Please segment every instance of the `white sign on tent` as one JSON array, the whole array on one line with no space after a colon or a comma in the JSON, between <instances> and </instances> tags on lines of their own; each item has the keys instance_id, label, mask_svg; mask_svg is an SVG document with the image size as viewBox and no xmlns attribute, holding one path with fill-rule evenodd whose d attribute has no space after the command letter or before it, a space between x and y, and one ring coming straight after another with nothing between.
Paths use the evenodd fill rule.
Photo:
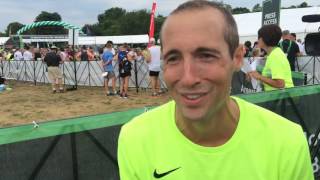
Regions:
<instances>
[{"instance_id":1,"label":"white sign on tent","mask_svg":"<svg viewBox=\"0 0 320 180\"><path fill-rule=\"evenodd\" d=\"M78 45L79 43L79 30L77 29L69 29L68 38L68 44L71 45Z\"/></svg>"}]
</instances>

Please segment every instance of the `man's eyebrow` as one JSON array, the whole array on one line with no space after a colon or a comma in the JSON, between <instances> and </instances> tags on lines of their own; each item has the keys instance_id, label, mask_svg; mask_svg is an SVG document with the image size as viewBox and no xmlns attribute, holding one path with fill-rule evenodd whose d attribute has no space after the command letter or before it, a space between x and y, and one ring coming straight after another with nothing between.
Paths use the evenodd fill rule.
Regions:
<instances>
[{"instance_id":1,"label":"man's eyebrow","mask_svg":"<svg viewBox=\"0 0 320 180\"><path fill-rule=\"evenodd\" d=\"M164 57L165 60L169 55L174 54L180 54L180 51L176 49L173 49L165 53L163 57Z\"/></svg>"},{"instance_id":2,"label":"man's eyebrow","mask_svg":"<svg viewBox=\"0 0 320 180\"><path fill-rule=\"evenodd\" d=\"M214 48L200 47L196 49L193 54L195 53L204 52L209 52L220 55L222 53L220 51Z\"/></svg>"}]
</instances>

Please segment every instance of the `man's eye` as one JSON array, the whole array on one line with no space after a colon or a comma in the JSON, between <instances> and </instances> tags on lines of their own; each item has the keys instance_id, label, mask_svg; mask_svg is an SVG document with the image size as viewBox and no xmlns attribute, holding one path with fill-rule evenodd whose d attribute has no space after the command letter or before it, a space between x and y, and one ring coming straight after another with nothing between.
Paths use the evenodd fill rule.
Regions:
<instances>
[{"instance_id":1,"label":"man's eye","mask_svg":"<svg viewBox=\"0 0 320 180\"><path fill-rule=\"evenodd\" d=\"M202 53L204 54L199 54L198 57L200 60L205 60L206 61L213 60L217 58L216 56L208 53Z\"/></svg>"},{"instance_id":2,"label":"man's eye","mask_svg":"<svg viewBox=\"0 0 320 180\"><path fill-rule=\"evenodd\" d=\"M166 63L169 64L175 64L179 61L179 57L177 56L170 56L172 57L168 57L166 60Z\"/></svg>"}]
</instances>

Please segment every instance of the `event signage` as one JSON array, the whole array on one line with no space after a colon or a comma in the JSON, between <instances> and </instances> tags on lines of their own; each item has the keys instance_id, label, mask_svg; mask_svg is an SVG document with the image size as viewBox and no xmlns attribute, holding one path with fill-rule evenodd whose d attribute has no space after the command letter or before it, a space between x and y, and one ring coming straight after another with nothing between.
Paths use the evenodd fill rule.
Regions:
<instances>
[{"instance_id":1,"label":"event signage","mask_svg":"<svg viewBox=\"0 0 320 180\"><path fill-rule=\"evenodd\" d=\"M281 0L265 0L263 1L262 12L262 25L276 24L279 25L280 19L280 10Z\"/></svg>"},{"instance_id":2,"label":"event signage","mask_svg":"<svg viewBox=\"0 0 320 180\"><path fill-rule=\"evenodd\" d=\"M71 45L79 45L79 30L77 29L69 29L68 36L68 44Z\"/></svg>"},{"instance_id":3,"label":"event signage","mask_svg":"<svg viewBox=\"0 0 320 180\"><path fill-rule=\"evenodd\" d=\"M150 17L150 21L149 32L149 42L150 40L150 39L154 37L154 22L155 24L154 19L154 17L156 9L156 2L154 1L152 5L152 9ZM149 47L150 45L150 41L148 46Z\"/></svg>"}]
</instances>

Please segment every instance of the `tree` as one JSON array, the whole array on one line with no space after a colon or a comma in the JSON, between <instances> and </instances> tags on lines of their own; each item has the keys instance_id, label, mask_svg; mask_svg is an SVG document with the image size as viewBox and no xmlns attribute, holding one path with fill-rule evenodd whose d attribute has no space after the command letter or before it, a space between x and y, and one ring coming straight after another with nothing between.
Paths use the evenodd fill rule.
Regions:
<instances>
[{"instance_id":1,"label":"tree","mask_svg":"<svg viewBox=\"0 0 320 180\"><path fill-rule=\"evenodd\" d=\"M31 34L43 35L58 34L67 34L67 30L64 29L64 27L58 26L46 26L42 27L37 27L33 30L30 31ZM34 22L49 21L60 21L62 20L61 16L57 13L56 12L52 13L46 12L47 11L43 11L35 18Z\"/></svg>"},{"instance_id":2,"label":"tree","mask_svg":"<svg viewBox=\"0 0 320 180\"><path fill-rule=\"evenodd\" d=\"M2 32L0 32L0 37L6 37L6 34Z\"/></svg>"},{"instance_id":3,"label":"tree","mask_svg":"<svg viewBox=\"0 0 320 180\"><path fill-rule=\"evenodd\" d=\"M144 34L148 34L150 21L150 12L147 12L147 10L141 10L137 11L134 11L126 13L121 19L119 24L120 29L120 33L124 35Z\"/></svg>"},{"instance_id":4,"label":"tree","mask_svg":"<svg viewBox=\"0 0 320 180\"><path fill-rule=\"evenodd\" d=\"M154 32L155 39L159 39L160 35L161 28L166 18L167 17L161 16L163 15L158 15L155 19L155 34Z\"/></svg>"},{"instance_id":5,"label":"tree","mask_svg":"<svg viewBox=\"0 0 320 180\"><path fill-rule=\"evenodd\" d=\"M307 3L308 2L305 2L301 3L301 4L296 7L298 8L302 8L309 7Z\"/></svg>"},{"instance_id":6,"label":"tree","mask_svg":"<svg viewBox=\"0 0 320 180\"><path fill-rule=\"evenodd\" d=\"M232 14L239 14L248 13L251 11L247 8L243 7L237 7L233 9L232 10Z\"/></svg>"},{"instance_id":7,"label":"tree","mask_svg":"<svg viewBox=\"0 0 320 180\"><path fill-rule=\"evenodd\" d=\"M252 11L253 12L261 12L262 11L262 7L261 7L260 3L257 3L257 4L253 6Z\"/></svg>"},{"instance_id":8,"label":"tree","mask_svg":"<svg viewBox=\"0 0 320 180\"><path fill-rule=\"evenodd\" d=\"M107 35L120 35L120 25L119 25L121 20L126 13L126 11L125 10L121 8L115 7L116 8L111 8L107 10L102 14L99 14L98 17L98 22L97 27L95 30L97 31L96 34Z\"/></svg>"},{"instance_id":9,"label":"tree","mask_svg":"<svg viewBox=\"0 0 320 180\"><path fill-rule=\"evenodd\" d=\"M18 22L13 22L9 24L8 25L5 32L6 36L13 35L15 35L19 29L21 29L24 25Z\"/></svg>"},{"instance_id":10,"label":"tree","mask_svg":"<svg viewBox=\"0 0 320 180\"><path fill-rule=\"evenodd\" d=\"M124 35L145 34L149 34L150 16L150 12L145 9L136 11L128 12L121 8L115 7L116 8L111 8L107 10L102 14L98 14L98 23L90 25L90 24L84 26L82 29L86 34L87 30L91 31L91 35L101 36L102 35L106 36L107 35ZM166 18L158 14L158 17L155 17L155 38L158 38L161 27L165 19Z\"/></svg>"}]
</instances>

